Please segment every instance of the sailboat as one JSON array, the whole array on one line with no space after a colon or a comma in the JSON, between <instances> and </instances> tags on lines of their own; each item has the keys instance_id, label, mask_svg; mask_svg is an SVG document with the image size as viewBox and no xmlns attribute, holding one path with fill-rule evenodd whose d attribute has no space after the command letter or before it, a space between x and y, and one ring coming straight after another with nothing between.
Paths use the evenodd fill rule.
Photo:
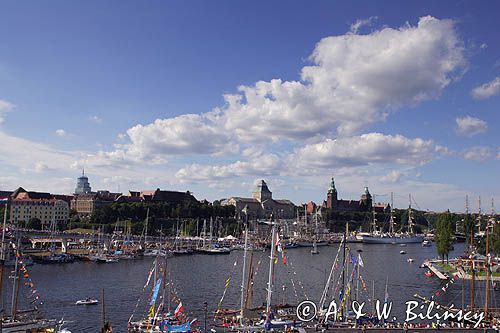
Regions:
<instances>
[{"instance_id":1,"label":"sailboat","mask_svg":"<svg viewBox=\"0 0 500 333\"><path fill-rule=\"evenodd\" d=\"M192 327L197 319L189 320L184 313L184 308L180 299L175 298L178 304L173 314L169 311L170 297L170 293L166 294L166 287L171 285L171 281L167 281L167 257L161 257L158 255L153 264L149 272L146 284L143 289L144 293L151 286L151 291L147 293L151 296L147 299L149 310L146 318L134 321L133 319L135 312L141 300L139 299L134 310L128 322L128 333L161 333L165 332L188 333L198 331ZM167 308L165 302L168 299Z\"/></svg>"},{"instance_id":2,"label":"sailboat","mask_svg":"<svg viewBox=\"0 0 500 333\"><path fill-rule=\"evenodd\" d=\"M220 325L216 325L216 331L233 332L251 332L275 330L279 330L287 327L291 328L297 324L297 322L293 320L278 317L272 304L272 296L274 284L273 282L274 276L274 270L275 260L277 259L276 250L279 239L277 233L276 223L271 219L271 245L271 252L269 258L269 270L267 286L266 290L267 292L265 309L260 318L253 320L245 317L245 312L248 302L248 297L251 292L247 289L245 292L245 285L251 286L251 283L245 284L246 269L247 237L245 237L245 246L242 283L241 288L241 296L239 322L235 323L232 323L232 326ZM245 299L245 295L247 295L246 301Z\"/></svg>"},{"instance_id":3,"label":"sailboat","mask_svg":"<svg viewBox=\"0 0 500 333\"><path fill-rule=\"evenodd\" d=\"M372 215L373 213L372 222L372 229L371 233L367 234L360 235L358 238L364 243L375 244L397 244L418 243L422 243L424 239L424 236L415 234L413 228L414 224L412 214L411 199L411 195L409 195L408 223L408 233L395 233L394 229L393 206L391 203L390 224L389 231L388 233L382 233L376 229L377 225L376 224L375 211L373 208ZM393 201L392 198L392 192L391 195L391 202Z\"/></svg>"},{"instance_id":4,"label":"sailboat","mask_svg":"<svg viewBox=\"0 0 500 333\"><path fill-rule=\"evenodd\" d=\"M0 332L4 333L19 332L46 333L60 331L63 321L48 319L43 318L35 302L30 301L33 307L32 309L19 310L19 295L21 287L21 279L25 279L25 285L32 289L33 283L24 263L22 257L20 246L20 238L19 231L15 225L14 235L15 233L18 242L11 242L9 247L13 250L16 258L12 275L13 282L11 300L11 310L9 315L5 316L3 310L0 314ZM2 239L0 257L0 298L1 298L3 287L4 263L6 256L7 247L5 241L5 235L7 216L7 202L4 208L4 217L2 233ZM35 293L30 293L36 297L35 300L38 300L39 296Z\"/></svg>"},{"instance_id":5,"label":"sailboat","mask_svg":"<svg viewBox=\"0 0 500 333\"><path fill-rule=\"evenodd\" d=\"M213 244L213 239L212 235L213 227L213 221L211 217L210 222L210 238L208 244L207 244L205 239L206 233L206 221L204 221L203 228L203 244L202 246L197 248L196 251L197 253L204 254L216 255L221 254L230 254L231 250L231 249L228 248L223 246L219 246L218 244Z\"/></svg>"}]
</instances>

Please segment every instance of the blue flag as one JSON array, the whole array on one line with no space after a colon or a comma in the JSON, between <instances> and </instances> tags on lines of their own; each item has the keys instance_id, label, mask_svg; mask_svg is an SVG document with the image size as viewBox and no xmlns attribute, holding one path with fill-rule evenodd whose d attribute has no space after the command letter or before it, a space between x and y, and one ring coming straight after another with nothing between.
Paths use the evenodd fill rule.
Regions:
<instances>
[{"instance_id":1,"label":"blue flag","mask_svg":"<svg viewBox=\"0 0 500 333\"><path fill-rule=\"evenodd\" d=\"M161 285L162 279L160 278L157 282L155 287L154 290L151 300L150 305L151 305L155 304L157 296L158 296L159 290Z\"/></svg>"}]
</instances>

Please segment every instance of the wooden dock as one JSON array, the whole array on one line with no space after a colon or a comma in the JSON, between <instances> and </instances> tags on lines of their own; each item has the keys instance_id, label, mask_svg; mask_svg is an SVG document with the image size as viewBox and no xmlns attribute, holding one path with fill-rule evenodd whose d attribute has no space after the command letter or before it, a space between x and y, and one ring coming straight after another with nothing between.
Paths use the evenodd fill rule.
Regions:
<instances>
[{"instance_id":1,"label":"wooden dock","mask_svg":"<svg viewBox=\"0 0 500 333\"><path fill-rule=\"evenodd\" d=\"M449 276L445 273L441 272L437 267L433 265L433 263L429 261L426 261L422 264L426 267L436 276L440 279L443 280L448 280L449 278Z\"/></svg>"}]
</instances>

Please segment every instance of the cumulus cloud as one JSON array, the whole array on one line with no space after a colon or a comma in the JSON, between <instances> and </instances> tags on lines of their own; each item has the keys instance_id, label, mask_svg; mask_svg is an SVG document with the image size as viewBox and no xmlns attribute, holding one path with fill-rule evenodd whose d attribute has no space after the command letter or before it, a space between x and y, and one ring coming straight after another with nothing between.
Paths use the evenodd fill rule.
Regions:
<instances>
[{"instance_id":1,"label":"cumulus cloud","mask_svg":"<svg viewBox=\"0 0 500 333\"><path fill-rule=\"evenodd\" d=\"M62 137L66 136L67 134L67 132L63 129L57 129L55 132L56 135Z\"/></svg>"},{"instance_id":2,"label":"cumulus cloud","mask_svg":"<svg viewBox=\"0 0 500 333\"><path fill-rule=\"evenodd\" d=\"M390 164L392 163L410 165L421 165L433 159L436 151L436 147L432 140L425 140L418 138L414 139L410 139L400 135L386 135L379 133L370 133L347 138L331 139L327 139L321 142L307 145L297 150L292 158L297 165L307 167L325 168L329 169L347 167L366 166L372 164Z\"/></svg>"},{"instance_id":3,"label":"cumulus cloud","mask_svg":"<svg viewBox=\"0 0 500 333\"><path fill-rule=\"evenodd\" d=\"M491 81L484 84L473 89L471 92L472 97L476 99L486 99L493 96L498 94L500 91L500 77L497 77Z\"/></svg>"},{"instance_id":4,"label":"cumulus cloud","mask_svg":"<svg viewBox=\"0 0 500 333\"><path fill-rule=\"evenodd\" d=\"M153 123L146 125L137 125L127 130L127 134L131 141L131 144L127 146L127 153L137 157L143 157L155 155L162 155L187 153L212 154L230 147L228 134L212 125L206 115L187 114L173 118L165 119L157 119Z\"/></svg>"},{"instance_id":5,"label":"cumulus cloud","mask_svg":"<svg viewBox=\"0 0 500 333\"><path fill-rule=\"evenodd\" d=\"M492 151L490 147L482 146L474 146L463 151L462 154L463 158L467 160L483 162L491 158L492 154Z\"/></svg>"},{"instance_id":6,"label":"cumulus cloud","mask_svg":"<svg viewBox=\"0 0 500 333\"><path fill-rule=\"evenodd\" d=\"M469 116L462 117L456 118L457 129L457 133L461 135L471 137L478 134L484 133L487 131L488 127L487 123L480 119Z\"/></svg>"},{"instance_id":7,"label":"cumulus cloud","mask_svg":"<svg viewBox=\"0 0 500 333\"><path fill-rule=\"evenodd\" d=\"M180 169L176 174L177 178L182 181L200 181L222 179L252 175L264 176L277 175L283 168L283 161L276 154L264 154L249 161L237 161L233 163L225 165L213 165L191 164Z\"/></svg>"},{"instance_id":8,"label":"cumulus cloud","mask_svg":"<svg viewBox=\"0 0 500 333\"><path fill-rule=\"evenodd\" d=\"M5 113L12 111L15 106L11 103L5 100L0 99L0 124L3 123L5 119L4 118Z\"/></svg>"},{"instance_id":9,"label":"cumulus cloud","mask_svg":"<svg viewBox=\"0 0 500 333\"><path fill-rule=\"evenodd\" d=\"M239 86L237 93L224 95L225 105L200 115L187 115L165 119L158 119L151 124L134 126L127 131L129 142L123 149L124 153L145 158L156 155L177 154L209 154L238 151L239 145L285 141L300 142L306 139L327 137L332 135L345 136L356 134L365 126L385 119L389 113L404 105L410 105L438 97L444 88L463 73L466 64L463 45L454 28L454 22L426 16L421 18L416 26L406 25L400 28L386 28L364 35L350 33L324 38L317 43L310 57L311 65L302 68L299 81L285 81L278 79L258 82L250 86Z\"/></svg>"}]
</instances>

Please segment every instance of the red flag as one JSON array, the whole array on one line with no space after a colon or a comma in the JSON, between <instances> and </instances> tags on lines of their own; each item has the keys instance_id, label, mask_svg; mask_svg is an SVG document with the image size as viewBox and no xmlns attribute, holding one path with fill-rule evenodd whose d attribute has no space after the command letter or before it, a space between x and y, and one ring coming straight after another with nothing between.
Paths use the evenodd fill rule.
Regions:
<instances>
[{"instance_id":1,"label":"red flag","mask_svg":"<svg viewBox=\"0 0 500 333\"><path fill-rule=\"evenodd\" d=\"M174 315L177 316L183 311L183 306L181 301L175 310Z\"/></svg>"}]
</instances>

